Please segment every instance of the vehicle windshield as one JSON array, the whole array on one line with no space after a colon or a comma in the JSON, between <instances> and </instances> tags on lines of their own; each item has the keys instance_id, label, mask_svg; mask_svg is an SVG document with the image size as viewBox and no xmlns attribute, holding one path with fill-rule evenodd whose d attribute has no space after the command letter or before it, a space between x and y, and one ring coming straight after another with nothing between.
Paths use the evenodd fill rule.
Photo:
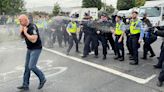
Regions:
<instances>
[{"instance_id":1,"label":"vehicle windshield","mask_svg":"<svg viewBox=\"0 0 164 92\"><path fill-rule=\"evenodd\" d=\"M147 14L147 17L159 17L161 13L161 7L143 7L145 8L140 8L139 16L142 17L143 17L144 14Z\"/></svg>"}]
</instances>

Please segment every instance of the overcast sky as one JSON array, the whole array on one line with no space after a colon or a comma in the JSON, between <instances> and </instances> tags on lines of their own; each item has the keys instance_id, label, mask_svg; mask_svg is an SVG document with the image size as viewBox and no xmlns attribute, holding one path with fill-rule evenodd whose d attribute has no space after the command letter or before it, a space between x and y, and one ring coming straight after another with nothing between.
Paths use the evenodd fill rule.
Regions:
<instances>
[{"instance_id":1,"label":"overcast sky","mask_svg":"<svg viewBox=\"0 0 164 92\"><path fill-rule=\"evenodd\" d=\"M68 7L81 6L81 4L82 0L25 0L26 4L26 8L38 7L43 6L53 6L55 2L58 2L59 3L61 7ZM107 4L109 5L112 4L115 8L117 0L106 0Z\"/></svg>"}]
</instances>

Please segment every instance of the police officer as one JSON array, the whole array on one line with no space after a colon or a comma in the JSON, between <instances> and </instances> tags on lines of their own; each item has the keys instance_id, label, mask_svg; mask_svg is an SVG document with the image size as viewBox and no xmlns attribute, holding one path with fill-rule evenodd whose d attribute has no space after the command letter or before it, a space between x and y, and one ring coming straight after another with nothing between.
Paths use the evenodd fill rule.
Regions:
<instances>
[{"instance_id":1,"label":"police officer","mask_svg":"<svg viewBox=\"0 0 164 92\"><path fill-rule=\"evenodd\" d=\"M77 31L77 24L76 23L72 18L70 23L69 21L69 24L67 26L67 31L69 35L69 46L67 50L67 55L69 55L71 48L72 50L73 44L73 40L75 42L76 46L76 52L79 53L78 44L77 33L76 35Z\"/></svg>"},{"instance_id":2,"label":"police officer","mask_svg":"<svg viewBox=\"0 0 164 92\"><path fill-rule=\"evenodd\" d=\"M32 14L29 14L28 18L29 18L30 23L33 23L33 18Z\"/></svg>"},{"instance_id":3,"label":"police officer","mask_svg":"<svg viewBox=\"0 0 164 92\"><path fill-rule=\"evenodd\" d=\"M39 30L42 43L43 46L45 43L45 36L44 29L44 25L43 21L42 16L41 17L39 14L38 19L36 24Z\"/></svg>"},{"instance_id":4,"label":"police officer","mask_svg":"<svg viewBox=\"0 0 164 92\"><path fill-rule=\"evenodd\" d=\"M63 38L63 34L62 27L61 20L56 20L52 23L51 27L53 28L51 28L52 34L52 39L54 44L56 42L56 38L57 38L58 44L60 48L63 47L62 44Z\"/></svg>"},{"instance_id":5,"label":"police officer","mask_svg":"<svg viewBox=\"0 0 164 92\"><path fill-rule=\"evenodd\" d=\"M115 34L115 46L116 54L117 56L113 59L117 59L115 60L119 59L119 61L124 61L124 46L123 39L125 38L123 38L125 30L126 30L125 25L121 20L121 18L122 17L118 16L116 18L116 26L114 34ZM120 52L121 50L121 54L120 56Z\"/></svg>"},{"instance_id":6,"label":"police officer","mask_svg":"<svg viewBox=\"0 0 164 92\"><path fill-rule=\"evenodd\" d=\"M97 30L98 38L98 39L101 43L103 48L103 60L107 59L106 58L107 52L107 45L108 47L106 36L104 35L106 35L104 30ZM99 20L101 25L104 25L108 23L108 19L106 15L102 15L100 20Z\"/></svg>"},{"instance_id":7,"label":"police officer","mask_svg":"<svg viewBox=\"0 0 164 92\"><path fill-rule=\"evenodd\" d=\"M48 25L49 23L48 27L49 31L48 29L49 33L49 48L53 48L54 44L56 41L56 33L55 26L57 25L54 25L58 23L54 23L52 20L52 19L51 17L48 21Z\"/></svg>"},{"instance_id":8,"label":"police officer","mask_svg":"<svg viewBox=\"0 0 164 92\"><path fill-rule=\"evenodd\" d=\"M158 27L158 30L160 31L156 31L155 34L158 36L163 37L163 40L161 48L160 56L158 60L159 60L157 64L153 66L155 67L154 68L158 69L157 68L159 69L160 68L162 68L162 69L159 75L158 79L157 86L161 87L163 85L164 79L164 63L163 65L164 57L164 33L163 29L164 31L164 26L160 27Z\"/></svg>"},{"instance_id":9,"label":"police officer","mask_svg":"<svg viewBox=\"0 0 164 92\"><path fill-rule=\"evenodd\" d=\"M82 24L83 27L84 37L85 38L84 43L83 55L82 58L88 57L87 56L91 50L91 44L92 46L93 51L94 49L95 58L99 57L98 56L98 39L96 31L96 29L91 27L91 25L93 21L91 16L87 15L86 15Z\"/></svg>"},{"instance_id":10,"label":"police officer","mask_svg":"<svg viewBox=\"0 0 164 92\"><path fill-rule=\"evenodd\" d=\"M128 50L128 53L127 53L130 57L132 54L131 55L132 51L132 50L130 46L130 29L129 28L126 28L125 35L126 33L126 46ZM131 17L127 18L126 23L127 27L131 26L130 25L130 22L131 18L129 18Z\"/></svg>"},{"instance_id":11,"label":"police officer","mask_svg":"<svg viewBox=\"0 0 164 92\"><path fill-rule=\"evenodd\" d=\"M62 25L61 24L57 24L57 26L55 28L56 32L55 30L58 41L59 47L63 47L62 43L63 41L63 34Z\"/></svg>"},{"instance_id":12,"label":"police officer","mask_svg":"<svg viewBox=\"0 0 164 92\"><path fill-rule=\"evenodd\" d=\"M69 36L67 31L66 30L67 25L65 24L64 25L63 23L62 28L63 33L64 43L66 47L69 40ZM68 24L68 23L67 22L67 24Z\"/></svg>"},{"instance_id":13,"label":"police officer","mask_svg":"<svg viewBox=\"0 0 164 92\"><path fill-rule=\"evenodd\" d=\"M47 23L47 32L46 30L47 36L46 34L47 38L47 46L45 47L52 48L53 47L52 34L53 33L51 29L52 27L51 22L52 24L52 19L50 19L47 15L47 21L46 19Z\"/></svg>"},{"instance_id":14,"label":"police officer","mask_svg":"<svg viewBox=\"0 0 164 92\"><path fill-rule=\"evenodd\" d=\"M18 34L19 25L20 24L18 19L15 17L14 17L15 29L17 36L19 33Z\"/></svg>"},{"instance_id":15,"label":"police officer","mask_svg":"<svg viewBox=\"0 0 164 92\"><path fill-rule=\"evenodd\" d=\"M164 33L163 29L164 31L164 26L160 27L156 27L159 28L157 29L161 31L156 31L156 35L163 37L163 39L162 37L163 41L161 47L160 55L158 59L158 63L155 65L154 66L155 69L160 69L164 67L163 65L162 67L164 60ZM163 69L163 71L164 71L164 70Z\"/></svg>"},{"instance_id":16,"label":"police officer","mask_svg":"<svg viewBox=\"0 0 164 92\"><path fill-rule=\"evenodd\" d=\"M132 19L130 25L130 32L131 36L130 34L130 40L132 52L132 57L130 57L130 60L135 60L131 62L130 61L130 65L138 65L139 60L138 59L138 50L140 46L140 42L141 43L144 36L144 32L142 27L142 23L140 19L139 21L138 17L137 19L138 13L137 11L133 11L132 14Z\"/></svg>"},{"instance_id":17,"label":"police officer","mask_svg":"<svg viewBox=\"0 0 164 92\"><path fill-rule=\"evenodd\" d=\"M146 60L147 58L147 54L149 50L151 54L150 57L154 57L155 55L155 54L151 46L152 43L157 40L157 36L153 34L154 30L152 27L152 25L149 20L148 18L147 20L147 14L144 14L144 16L142 20L143 22L144 27L145 25L145 31L144 42L143 51L143 55L142 59Z\"/></svg>"},{"instance_id":18,"label":"police officer","mask_svg":"<svg viewBox=\"0 0 164 92\"><path fill-rule=\"evenodd\" d=\"M107 48L110 49L108 42L109 42L112 49L115 55L116 55L115 44L113 36L114 35L110 32L105 32L104 35L105 33L105 37L107 41ZM113 27L115 22L113 22L109 20L108 19L108 15L104 13L104 15L103 13L101 17L107 18L106 22L111 22ZM115 15L115 17L116 17L116 16ZM115 20L114 19L114 21L115 21Z\"/></svg>"}]
</instances>

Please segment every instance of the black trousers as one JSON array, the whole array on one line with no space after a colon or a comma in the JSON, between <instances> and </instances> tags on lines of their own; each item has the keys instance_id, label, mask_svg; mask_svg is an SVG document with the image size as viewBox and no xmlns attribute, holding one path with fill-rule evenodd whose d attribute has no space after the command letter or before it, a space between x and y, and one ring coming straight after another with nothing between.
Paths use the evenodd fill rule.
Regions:
<instances>
[{"instance_id":1,"label":"black trousers","mask_svg":"<svg viewBox=\"0 0 164 92\"><path fill-rule=\"evenodd\" d=\"M79 51L78 46L78 41L76 33L71 33L71 36L69 36L69 46L67 50L67 52L71 52L70 51L72 48L75 41L76 47L76 52L78 52ZM73 43L73 41L74 41L74 42Z\"/></svg>"},{"instance_id":2,"label":"black trousers","mask_svg":"<svg viewBox=\"0 0 164 92\"><path fill-rule=\"evenodd\" d=\"M130 55L132 54L132 50L130 42L130 35L126 35L127 39L126 41L126 45Z\"/></svg>"},{"instance_id":3,"label":"black trousers","mask_svg":"<svg viewBox=\"0 0 164 92\"><path fill-rule=\"evenodd\" d=\"M61 31L59 32L57 32L57 36L59 47L62 47L63 36L63 32Z\"/></svg>"},{"instance_id":4,"label":"black trousers","mask_svg":"<svg viewBox=\"0 0 164 92\"><path fill-rule=\"evenodd\" d=\"M80 43L83 35L83 31L81 29L79 33L79 38L78 40Z\"/></svg>"},{"instance_id":5,"label":"black trousers","mask_svg":"<svg viewBox=\"0 0 164 92\"><path fill-rule=\"evenodd\" d=\"M57 38L59 46L60 47L62 47L63 34L62 31L56 31L52 33L52 39L54 44L56 42L56 38Z\"/></svg>"},{"instance_id":6,"label":"black trousers","mask_svg":"<svg viewBox=\"0 0 164 92\"><path fill-rule=\"evenodd\" d=\"M107 33L105 34L107 41L108 44L108 40L111 46L113 51L115 52L115 43L113 38L112 33Z\"/></svg>"},{"instance_id":7,"label":"black trousers","mask_svg":"<svg viewBox=\"0 0 164 92\"><path fill-rule=\"evenodd\" d=\"M65 46L67 45L68 42L69 44L69 33L68 35L67 31L63 31L63 34Z\"/></svg>"},{"instance_id":8,"label":"black trousers","mask_svg":"<svg viewBox=\"0 0 164 92\"><path fill-rule=\"evenodd\" d=\"M119 57L123 57L124 59L124 44L122 39L122 42L118 42L118 41L120 37L121 36L116 36L115 39L115 49L116 53L118 56ZM121 50L121 55L120 53Z\"/></svg>"},{"instance_id":9,"label":"black trousers","mask_svg":"<svg viewBox=\"0 0 164 92\"><path fill-rule=\"evenodd\" d=\"M84 56L87 56L91 50L92 47L92 50L94 50L95 55L98 55L98 38L97 35L87 35L85 36L85 41L84 41L84 50L83 50L83 54ZM91 47L91 46L93 46Z\"/></svg>"},{"instance_id":10,"label":"black trousers","mask_svg":"<svg viewBox=\"0 0 164 92\"><path fill-rule=\"evenodd\" d=\"M134 62L137 62L137 64L139 60L138 59L138 49L140 48L140 44L138 43L140 35L141 34L137 34L135 35L131 35L130 38L130 46L132 53L132 57L134 58Z\"/></svg>"},{"instance_id":11,"label":"black trousers","mask_svg":"<svg viewBox=\"0 0 164 92\"><path fill-rule=\"evenodd\" d=\"M164 46L163 47L162 45L161 50L158 63L157 65L161 67L162 67L162 65L164 61ZM164 42L162 43L164 44ZM163 66L163 68L164 68L164 67Z\"/></svg>"},{"instance_id":12,"label":"black trousers","mask_svg":"<svg viewBox=\"0 0 164 92\"><path fill-rule=\"evenodd\" d=\"M158 79L160 82L164 82L164 63L163 65L164 57L164 51L162 51L162 53L160 55L160 61L159 61L162 66L163 64L162 69L159 75Z\"/></svg>"},{"instance_id":13,"label":"black trousers","mask_svg":"<svg viewBox=\"0 0 164 92\"><path fill-rule=\"evenodd\" d=\"M53 39L52 41L53 37L52 39L53 35L52 34L53 32L49 30L46 31L46 37L47 35L46 40L47 42L46 47L51 48L53 47Z\"/></svg>"},{"instance_id":14,"label":"black trousers","mask_svg":"<svg viewBox=\"0 0 164 92\"><path fill-rule=\"evenodd\" d=\"M99 35L98 36L98 40L101 42L103 50L103 55L106 56L107 54L107 40L105 36L101 34ZM113 44L114 44L114 43L113 42Z\"/></svg>"},{"instance_id":15,"label":"black trousers","mask_svg":"<svg viewBox=\"0 0 164 92\"><path fill-rule=\"evenodd\" d=\"M151 55L155 55L155 54L151 46L151 44L154 42L150 41L152 40L148 38L144 38L144 42L143 49L144 53L143 51L143 57L146 58L147 58L147 54L149 50L151 54Z\"/></svg>"}]
</instances>

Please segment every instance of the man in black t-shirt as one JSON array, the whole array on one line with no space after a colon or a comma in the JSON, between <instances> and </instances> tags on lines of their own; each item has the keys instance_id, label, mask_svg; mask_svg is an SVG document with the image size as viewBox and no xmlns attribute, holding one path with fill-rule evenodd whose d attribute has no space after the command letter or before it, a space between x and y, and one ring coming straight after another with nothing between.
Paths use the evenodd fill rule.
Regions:
<instances>
[{"instance_id":1,"label":"man in black t-shirt","mask_svg":"<svg viewBox=\"0 0 164 92\"><path fill-rule=\"evenodd\" d=\"M37 26L34 24L30 23L28 17L25 15L20 15L19 18L20 23L21 27L20 32L21 32L21 36L25 39L28 51L27 49L27 53L26 56L25 69L23 79L23 85L19 87L18 88L18 89L25 90L29 90L29 82L31 71L33 71L38 77L40 81L40 83L38 87L38 89L41 89L44 85L46 81L46 79L44 75L41 71L42 70L38 69L36 65L39 57L42 50L42 46L38 30Z\"/></svg>"}]
</instances>

